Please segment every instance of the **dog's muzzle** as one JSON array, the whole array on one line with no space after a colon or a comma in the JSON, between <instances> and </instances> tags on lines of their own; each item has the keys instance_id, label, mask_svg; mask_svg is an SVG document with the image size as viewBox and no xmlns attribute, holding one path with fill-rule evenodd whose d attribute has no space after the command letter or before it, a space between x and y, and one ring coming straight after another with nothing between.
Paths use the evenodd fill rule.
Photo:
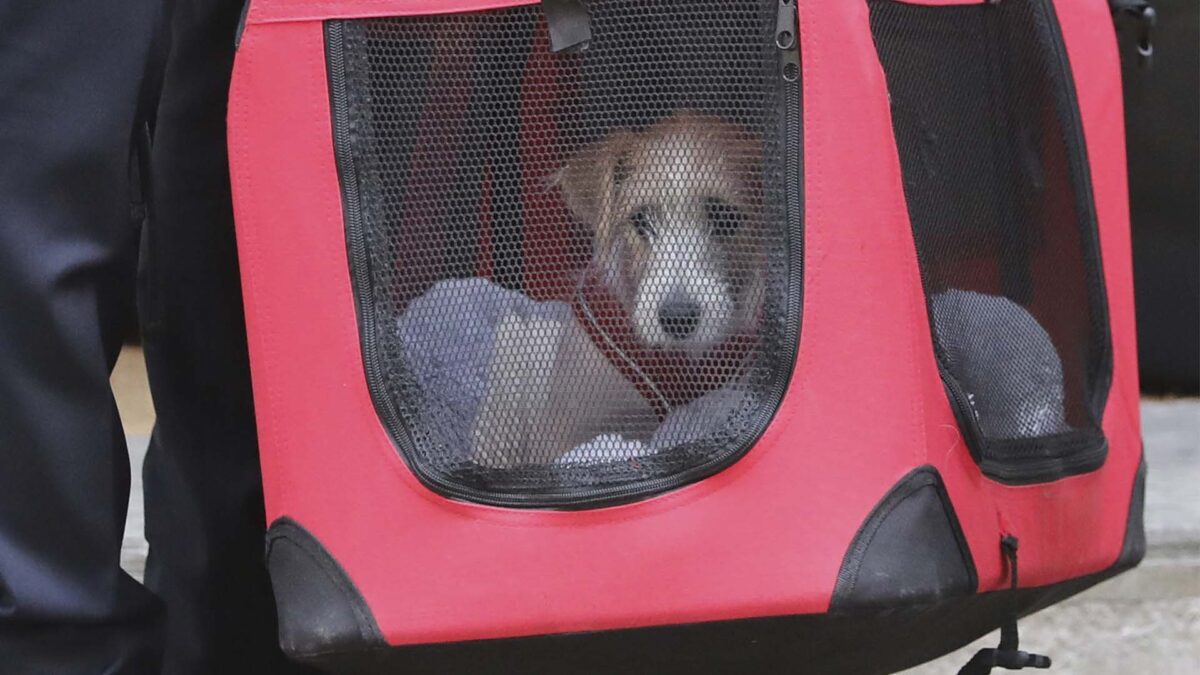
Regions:
<instances>
[{"instance_id":1,"label":"dog's muzzle","mask_svg":"<svg viewBox=\"0 0 1200 675\"><path fill-rule=\"evenodd\" d=\"M664 332L674 340L684 340L690 337L695 333L700 321L703 311L699 303L689 299L673 299L663 303L658 312L658 320Z\"/></svg>"}]
</instances>

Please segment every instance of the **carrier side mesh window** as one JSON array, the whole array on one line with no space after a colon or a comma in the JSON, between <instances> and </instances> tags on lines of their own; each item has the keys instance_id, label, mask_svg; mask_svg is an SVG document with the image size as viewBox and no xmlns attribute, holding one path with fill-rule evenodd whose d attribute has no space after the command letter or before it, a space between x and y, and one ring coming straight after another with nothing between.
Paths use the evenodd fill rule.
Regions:
<instances>
[{"instance_id":1,"label":"carrier side mesh window","mask_svg":"<svg viewBox=\"0 0 1200 675\"><path fill-rule=\"evenodd\" d=\"M1096 468L1103 460L1105 445L1099 426L1110 374L1106 310L1091 189L1071 77L1053 9L1048 0L1021 0L942 7L917 6L889 0L869 0L871 27L886 76L908 207L929 305L937 355L949 391L984 469L995 477L1016 481L1044 480Z\"/></svg>"},{"instance_id":2,"label":"carrier side mesh window","mask_svg":"<svg viewBox=\"0 0 1200 675\"><path fill-rule=\"evenodd\" d=\"M583 52L551 53L545 17L537 5L476 13L334 22L327 26L335 134L367 374L379 411L408 463L429 486L451 496L504 505L573 507L630 499L708 476L741 455L763 431L780 400L794 360L799 318L799 217L785 172L789 134L800 134L776 38L777 2L607 0L590 3L592 39Z\"/></svg>"}]
</instances>

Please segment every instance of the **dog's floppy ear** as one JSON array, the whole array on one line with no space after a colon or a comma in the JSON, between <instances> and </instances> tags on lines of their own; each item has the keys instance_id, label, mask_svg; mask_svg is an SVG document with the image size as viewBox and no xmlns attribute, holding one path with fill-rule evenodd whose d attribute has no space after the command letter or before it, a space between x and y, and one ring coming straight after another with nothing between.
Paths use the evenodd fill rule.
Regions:
<instances>
[{"instance_id":1,"label":"dog's floppy ear","mask_svg":"<svg viewBox=\"0 0 1200 675\"><path fill-rule=\"evenodd\" d=\"M550 183L559 188L565 203L575 218L593 228L597 227L610 207L614 193L629 176L629 156L635 137L633 133L623 130L584 148L571 157L564 166L551 177Z\"/></svg>"}]
</instances>

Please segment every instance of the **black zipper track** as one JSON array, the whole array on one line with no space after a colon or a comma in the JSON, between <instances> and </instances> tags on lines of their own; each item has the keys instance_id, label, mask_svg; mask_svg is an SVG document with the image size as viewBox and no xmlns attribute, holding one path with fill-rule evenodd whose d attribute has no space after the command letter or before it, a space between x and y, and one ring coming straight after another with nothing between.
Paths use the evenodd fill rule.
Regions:
<instances>
[{"instance_id":1,"label":"black zipper track","mask_svg":"<svg viewBox=\"0 0 1200 675\"><path fill-rule=\"evenodd\" d=\"M402 417L389 396L379 362L375 314L371 299L371 277L370 262L362 226L358 179L351 147L345 73L344 27L341 21L327 21L325 31L335 156L343 194L346 233L353 288L355 294L365 376L377 412L414 476L433 491L455 499L503 507L572 510L612 506L635 501L676 489L720 472L744 456L766 430L780 406L791 378L798 350L802 304L803 218L803 185L802 100L799 73L799 48L779 51L779 73L784 91L782 106L784 127L786 224L788 233L789 274L785 336L786 354L781 355L787 365L780 373L759 409L759 418L753 426L758 431L735 451L668 477L613 488L579 489L553 493L501 493L466 487L425 470L414 460L415 448ZM795 80L783 76L790 58L796 65Z\"/></svg>"},{"instance_id":2,"label":"black zipper track","mask_svg":"<svg viewBox=\"0 0 1200 675\"><path fill-rule=\"evenodd\" d=\"M382 389L383 379L378 362L374 310L370 302L370 260L361 221L360 191L357 172L351 147L346 89L343 25L341 21L330 21L325 23L325 37L332 112L332 126L336 166L342 191L347 247L352 286L356 301L357 316L366 381L377 412L390 432L399 425L399 415L393 407L385 403L388 397L377 395ZM407 434L399 435L392 433L394 440L407 439Z\"/></svg>"}]
</instances>

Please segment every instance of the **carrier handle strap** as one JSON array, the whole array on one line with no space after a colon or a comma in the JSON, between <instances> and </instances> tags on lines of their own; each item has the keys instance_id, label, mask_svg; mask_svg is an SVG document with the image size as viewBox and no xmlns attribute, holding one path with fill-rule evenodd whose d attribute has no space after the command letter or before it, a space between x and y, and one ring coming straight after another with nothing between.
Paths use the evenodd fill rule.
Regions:
<instances>
[{"instance_id":1,"label":"carrier handle strap","mask_svg":"<svg viewBox=\"0 0 1200 675\"><path fill-rule=\"evenodd\" d=\"M1136 42L1139 65L1144 68L1148 68L1152 65L1154 52L1153 39L1153 32L1157 23L1157 12L1149 0L1109 0L1109 4L1115 22L1122 17L1128 17L1137 22L1138 32Z\"/></svg>"},{"instance_id":2,"label":"carrier handle strap","mask_svg":"<svg viewBox=\"0 0 1200 675\"><path fill-rule=\"evenodd\" d=\"M980 649L969 662L961 668L958 675L988 675L996 667L1012 670L1028 668L1047 669L1052 665L1049 657L1019 650L1019 637L1016 616L1001 626L1001 638L998 647ZM1010 591L1016 591L1018 584L1018 562L1017 553L1019 545L1018 537L1006 533L1001 539L1001 549L1008 563L1010 574Z\"/></svg>"}]
</instances>

